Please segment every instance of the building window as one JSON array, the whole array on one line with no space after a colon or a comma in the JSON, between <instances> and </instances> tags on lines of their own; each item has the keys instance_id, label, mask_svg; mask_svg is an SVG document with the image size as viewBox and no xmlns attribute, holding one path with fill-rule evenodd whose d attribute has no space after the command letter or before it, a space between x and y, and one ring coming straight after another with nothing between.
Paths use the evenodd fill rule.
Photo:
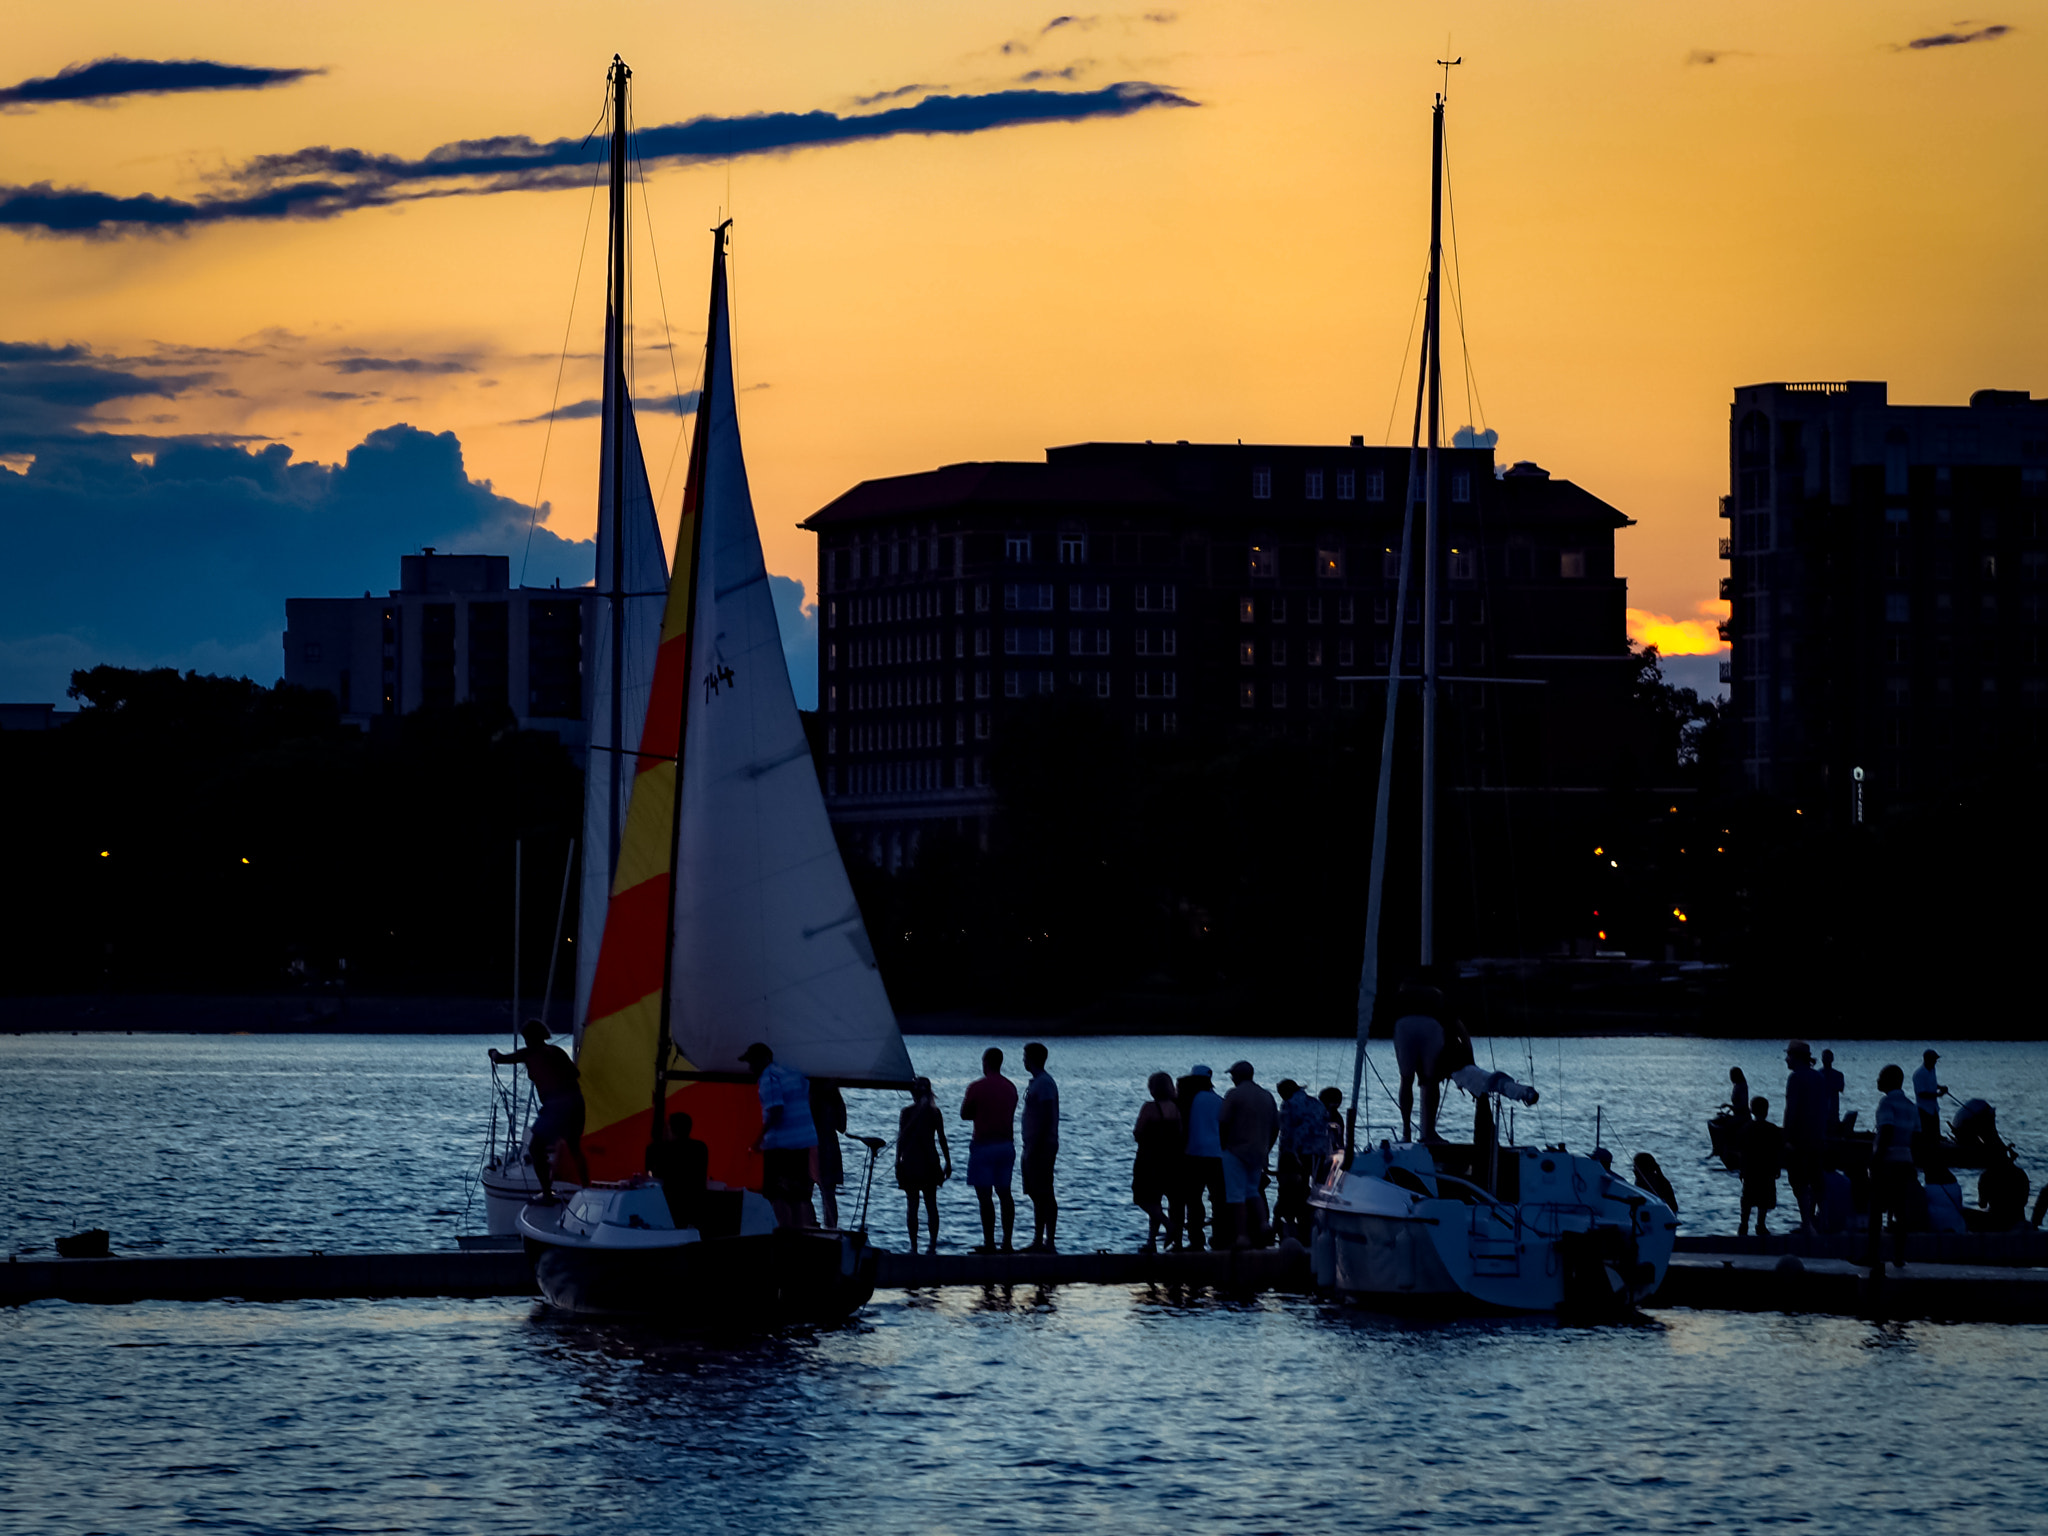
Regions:
<instances>
[{"instance_id":1,"label":"building window","mask_svg":"<svg viewBox=\"0 0 2048 1536\"><path fill-rule=\"evenodd\" d=\"M1309 624L1322 624L1324 617L1324 606L1322 597L1312 597L1306 600L1306 619Z\"/></svg>"},{"instance_id":2,"label":"building window","mask_svg":"<svg viewBox=\"0 0 2048 1536\"><path fill-rule=\"evenodd\" d=\"M1455 471L1452 477L1452 502L1457 503L1468 503L1471 499L1471 474L1467 471Z\"/></svg>"},{"instance_id":3,"label":"building window","mask_svg":"<svg viewBox=\"0 0 2048 1536\"><path fill-rule=\"evenodd\" d=\"M1323 649L1322 642L1318 639L1312 639L1307 644L1306 662L1311 667L1320 667L1323 663Z\"/></svg>"},{"instance_id":4,"label":"building window","mask_svg":"<svg viewBox=\"0 0 2048 1536\"><path fill-rule=\"evenodd\" d=\"M1102 612L1110 610L1109 586L1105 584L1085 585L1072 583L1069 587L1069 607L1072 612Z\"/></svg>"},{"instance_id":5,"label":"building window","mask_svg":"<svg viewBox=\"0 0 2048 1536\"><path fill-rule=\"evenodd\" d=\"M985 740L989 738L991 729L991 715L989 711L981 710L974 713L974 735L976 740Z\"/></svg>"},{"instance_id":6,"label":"building window","mask_svg":"<svg viewBox=\"0 0 2048 1536\"><path fill-rule=\"evenodd\" d=\"M1373 470L1366 473L1366 499L1371 502L1383 502L1385 498L1385 477L1383 471Z\"/></svg>"},{"instance_id":7,"label":"building window","mask_svg":"<svg viewBox=\"0 0 2048 1536\"><path fill-rule=\"evenodd\" d=\"M1005 561L1014 564L1029 564L1032 560L1032 540L1030 535L1010 535L1005 538Z\"/></svg>"},{"instance_id":8,"label":"building window","mask_svg":"<svg viewBox=\"0 0 2048 1536\"><path fill-rule=\"evenodd\" d=\"M1349 667L1354 665L1354 642L1347 638L1339 641L1337 649L1339 667Z\"/></svg>"},{"instance_id":9,"label":"building window","mask_svg":"<svg viewBox=\"0 0 2048 1536\"><path fill-rule=\"evenodd\" d=\"M1339 709L1347 710L1355 708L1355 684L1347 681L1340 681L1337 685L1337 700Z\"/></svg>"},{"instance_id":10,"label":"building window","mask_svg":"<svg viewBox=\"0 0 2048 1536\"><path fill-rule=\"evenodd\" d=\"M1261 466L1254 469L1252 473L1252 498L1262 500L1271 498L1272 479L1270 468Z\"/></svg>"},{"instance_id":11,"label":"building window","mask_svg":"<svg viewBox=\"0 0 2048 1536\"><path fill-rule=\"evenodd\" d=\"M985 656L989 654L990 632L987 628L980 628L975 631L975 644L974 655L979 656Z\"/></svg>"},{"instance_id":12,"label":"building window","mask_svg":"<svg viewBox=\"0 0 2048 1536\"><path fill-rule=\"evenodd\" d=\"M1389 547L1383 551L1383 580L1399 582L1401 571L1401 555Z\"/></svg>"},{"instance_id":13,"label":"building window","mask_svg":"<svg viewBox=\"0 0 2048 1536\"><path fill-rule=\"evenodd\" d=\"M1323 688L1320 681L1311 681L1307 686L1307 707L1314 709L1321 709L1323 705Z\"/></svg>"},{"instance_id":14,"label":"building window","mask_svg":"<svg viewBox=\"0 0 2048 1536\"><path fill-rule=\"evenodd\" d=\"M1177 674L1170 672L1159 673L1139 672L1134 675L1135 696L1141 699L1173 699L1177 697Z\"/></svg>"},{"instance_id":15,"label":"building window","mask_svg":"<svg viewBox=\"0 0 2048 1536\"><path fill-rule=\"evenodd\" d=\"M1287 684L1283 681L1274 681L1271 685L1271 707L1276 710L1283 709L1287 706Z\"/></svg>"},{"instance_id":16,"label":"building window","mask_svg":"<svg viewBox=\"0 0 2048 1536\"><path fill-rule=\"evenodd\" d=\"M1004 679L1004 697L1014 698L1023 697L1022 675L1017 670L1006 670L1003 675Z\"/></svg>"},{"instance_id":17,"label":"building window","mask_svg":"<svg viewBox=\"0 0 2048 1536\"><path fill-rule=\"evenodd\" d=\"M1170 585L1153 586L1141 585L1136 588L1136 611L1170 613L1177 611L1177 587Z\"/></svg>"},{"instance_id":18,"label":"building window","mask_svg":"<svg viewBox=\"0 0 2048 1536\"><path fill-rule=\"evenodd\" d=\"M907 543L908 555L908 570L914 574L919 570L919 542L913 538Z\"/></svg>"},{"instance_id":19,"label":"building window","mask_svg":"<svg viewBox=\"0 0 2048 1536\"><path fill-rule=\"evenodd\" d=\"M1391 663L1391 646L1388 640L1382 639L1375 642L1374 655L1374 665L1380 668L1387 668Z\"/></svg>"},{"instance_id":20,"label":"building window","mask_svg":"<svg viewBox=\"0 0 2048 1536\"><path fill-rule=\"evenodd\" d=\"M309 664L319 664L322 658L322 650L320 642L306 642L301 647L302 662Z\"/></svg>"},{"instance_id":21,"label":"building window","mask_svg":"<svg viewBox=\"0 0 2048 1536\"><path fill-rule=\"evenodd\" d=\"M1244 641L1239 644L1239 653L1240 665L1248 667L1256 664L1256 650L1254 642Z\"/></svg>"},{"instance_id":22,"label":"building window","mask_svg":"<svg viewBox=\"0 0 2048 1536\"><path fill-rule=\"evenodd\" d=\"M1560 553L1560 577L1566 579L1582 579L1586 573L1586 561L1584 551L1567 550Z\"/></svg>"},{"instance_id":23,"label":"building window","mask_svg":"<svg viewBox=\"0 0 2048 1536\"><path fill-rule=\"evenodd\" d=\"M1255 543L1250 547L1249 560L1249 575L1254 579L1271 579L1277 577L1277 565L1276 552L1271 546Z\"/></svg>"},{"instance_id":24,"label":"building window","mask_svg":"<svg viewBox=\"0 0 2048 1536\"><path fill-rule=\"evenodd\" d=\"M1448 569L1449 578L1454 581L1470 581L1476 578L1476 557L1470 552L1453 549L1450 553Z\"/></svg>"},{"instance_id":25,"label":"building window","mask_svg":"<svg viewBox=\"0 0 2048 1536\"><path fill-rule=\"evenodd\" d=\"M1353 471L1340 471L1336 474L1335 494L1337 500L1350 501L1355 499L1356 491L1356 477Z\"/></svg>"},{"instance_id":26,"label":"building window","mask_svg":"<svg viewBox=\"0 0 2048 1536\"><path fill-rule=\"evenodd\" d=\"M1014 627L1004 629L1004 654L1009 655L1049 655L1054 653L1054 631L1049 628Z\"/></svg>"},{"instance_id":27,"label":"building window","mask_svg":"<svg viewBox=\"0 0 2048 1536\"><path fill-rule=\"evenodd\" d=\"M1134 731L1139 734L1146 734L1149 730L1151 716L1145 713L1139 713L1134 716Z\"/></svg>"},{"instance_id":28,"label":"building window","mask_svg":"<svg viewBox=\"0 0 2048 1536\"><path fill-rule=\"evenodd\" d=\"M1910 622L1910 599L1907 593L1892 593L1885 596L1885 622L1902 624Z\"/></svg>"},{"instance_id":29,"label":"building window","mask_svg":"<svg viewBox=\"0 0 2048 1536\"><path fill-rule=\"evenodd\" d=\"M1141 656L1172 656L1177 654L1177 630L1139 630L1134 632L1134 654Z\"/></svg>"},{"instance_id":30,"label":"building window","mask_svg":"<svg viewBox=\"0 0 2048 1536\"><path fill-rule=\"evenodd\" d=\"M1254 623L1255 618L1255 609L1254 600L1248 596L1240 600L1239 609L1240 622L1246 624Z\"/></svg>"},{"instance_id":31,"label":"building window","mask_svg":"<svg viewBox=\"0 0 2048 1536\"><path fill-rule=\"evenodd\" d=\"M1373 610L1375 623L1383 625L1390 622L1392 599L1382 596L1374 599Z\"/></svg>"},{"instance_id":32,"label":"building window","mask_svg":"<svg viewBox=\"0 0 2048 1536\"><path fill-rule=\"evenodd\" d=\"M1054 587L1048 583L1006 583L1004 589L1004 608L1011 611L1052 611Z\"/></svg>"},{"instance_id":33,"label":"building window","mask_svg":"<svg viewBox=\"0 0 2048 1536\"><path fill-rule=\"evenodd\" d=\"M974 698L979 699L986 699L991 696L990 674L986 671L977 671L974 676Z\"/></svg>"},{"instance_id":34,"label":"building window","mask_svg":"<svg viewBox=\"0 0 2048 1536\"><path fill-rule=\"evenodd\" d=\"M1324 482L1323 472L1319 469L1306 471L1304 477L1304 498L1310 500L1323 500Z\"/></svg>"},{"instance_id":35,"label":"building window","mask_svg":"<svg viewBox=\"0 0 2048 1536\"><path fill-rule=\"evenodd\" d=\"M1276 639L1271 642L1271 664L1277 667L1284 667L1287 662L1287 647L1285 639Z\"/></svg>"},{"instance_id":36,"label":"building window","mask_svg":"<svg viewBox=\"0 0 2048 1536\"><path fill-rule=\"evenodd\" d=\"M1042 670L1035 673L1036 683L1036 693L1043 695L1048 695L1054 693L1056 689L1056 675L1053 671Z\"/></svg>"},{"instance_id":37,"label":"building window","mask_svg":"<svg viewBox=\"0 0 2048 1536\"><path fill-rule=\"evenodd\" d=\"M1111 697L1111 674L1106 671L1101 671L1094 674L1094 691L1097 698L1106 699Z\"/></svg>"},{"instance_id":38,"label":"building window","mask_svg":"<svg viewBox=\"0 0 2048 1536\"><path fill-rule=\"evenodd\" d=\"M1273 624L1284 624L1287 620L1287 605L1285 597L1276 597L1271 600L1269 619Z\"/></svg>"},{"instance_id":39,"label":"building window","mask_svg":"<svg viewBox=\"0 0 2048 1536\"><path fill-rule=\"evenodd\" d=\"M1110 655L1110 631L1105 628L1091 629L1075 628L1069 630L1069 655Z\"/></svg>"},{"instance_id":40,"label":"building window","mask_svg":"<svg viewBox=\"0 0 2048 1536\"><path fill-rule=\"evenodd\" d=\"M1344 576L1342 547L1320 547L1317 552L1316 563L1317 574L1320 578L1328 580L1339 580Z\"/></svg>"},{"instance_id":41,"label":"building window","mask_svg":"<svg viewBox=\"0 0 2048 1536\"><path fill-rule=\"evenodd\" d=\"M1162 712L1160 717L1161 725L1162 734L1177 734L1177 713L1172 711Z\"/></svg>"},{"instance_id":42,"label":"building window","mask_svg":"<svg viewBox=\"0 0 2048 1536\"><path fill-rule=\"evenodd\" d=\"M1240 685L1239 693L1240 707L1244 709L1253 709L1256 705L1255 685L1249 681Z\"/></svg>"},{"instance_id":43,"label":"building window","mask_svg":"<svg viewBox=\"0 0 2048 1536\"><path fill-rule=\"evenodd\" d=\"M1354 599L1348 596L1344 596L1337 599L1337 622L1341 625L1348 625L1354 623Z\"/></svg>"},{"instance_id":44,"label":"building window","mask_svg":"<svg viewBox=\"0 0 2048 1536\"><path fill-rule=\"evenodd\" d=\"M1082 534L1062 534L1059 539L1059 564L1080 565L1086 563L1087 553L1087 545L1086 536Z\"/></svg>"}]
</instances>

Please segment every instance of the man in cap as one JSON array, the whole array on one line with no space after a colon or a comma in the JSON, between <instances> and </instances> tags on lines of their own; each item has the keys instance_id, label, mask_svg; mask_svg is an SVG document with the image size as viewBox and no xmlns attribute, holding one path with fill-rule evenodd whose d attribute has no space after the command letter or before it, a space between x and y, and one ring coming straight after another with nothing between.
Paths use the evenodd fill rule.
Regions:
<instances>
[{"instance_id":1,"label":"man in cap","mask_svg":"<svg viewBox=\"0 0 2048 1536\"><path fill-rule=\"evenodd\" d=\"M1938 1141L1940 1135L1939 1102L1942 1097L1949 1096L1949 1090L1939 1082L1936 1067L1940 1055L1931 1048L1923 1052L1923 1066L1913 1073L1914 1092L1923 1134Z\"/></svg>"},{"instance_id":2,"label":"man in cap","mask_svg":"<svg viewBox=\"0 0 2048 1536\"><path fill-rule=\"evenodd\" d=\"M566 1052L549 1043L550 1033L539 1019L530 1019L521 1030L526 1046L507 1055L493 1048L488 1052L492 1063L525 1066L541 1105L533 1123L529 1151L544 1201L554 1201L554 1160L560 1156L574 1173L577 1184L586 1186L590 1180L588 1165L580 1146L586 1111L577 1067Z\"/></svg>"},{"instance_id":3,"label":"man in cap","mask_svg":"<svg viewBox=\"0 0 2048 1536\"><path fill-rule=\"evenodd\" d=\"M1803 1039L1789 1041L1785 1056L1789 1073L1781 1122L1786 1151L1785 1160L1786 1174L1800 1212L1802 1230L1814 1228L1830 1123L1827 1108L1829 1093L1826 1079L1815 1066L1810 1046Z\"/></svg>"},{"instance_id":4,"label":"man in cap","mask_svg":"<svg viewBox=\"0 0 2048 1536\"><path fill-rule=\"evenodd\" d=\"M814 1156L818 1140L810 1109L809 1081L799 1072L775 1064L773 1050L763 1042L755 1042L739 1057L757 1077L763 1127L751 1149L762 1154L764 1166L764 1195L769 1199L780 1227L805 1227L815 1225L810 1208Z\"/></svg>"},{"instance_id":5,"label":"man in cap","mask_svg":"<svg viewBox=\"0 0 2048 1536\"><path fill-rule=\"evenodd\" d=\"M1218 1118L1225 1200L1231 1210L1234 1247L1245 1248L1264 1244L1266 1234L1256 1211L1270 1153L1279 1133L1279 1111L1272 1094L1254 1081L1254 1068L1247 1060L1238 1060L1228 1069L1234 1085L1223 1098Z\"/></svg>"},{"instance_id":6,"label":"man in cap","mask_svg":"<svg viewBox=\"0 0 2048 1536\"><path fill-rule=\"evenodd\" d=\"M1222 1101L1213 1088L1211 1067L1197 1062L1177 1084L1177 1102L1186 1136L1182 1176L1183 1227L1190 1249L1202 1248L1203 1193L1206 1189L1210 1202L1212 1244L1220 1247L1225 1196L1219 1123Z\"/></svg>"}]
</instances>

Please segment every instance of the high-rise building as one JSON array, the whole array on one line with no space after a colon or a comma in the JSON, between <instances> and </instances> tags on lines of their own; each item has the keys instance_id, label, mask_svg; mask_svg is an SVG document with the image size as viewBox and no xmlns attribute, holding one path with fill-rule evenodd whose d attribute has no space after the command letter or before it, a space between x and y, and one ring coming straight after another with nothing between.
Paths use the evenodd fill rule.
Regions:
<instances>
[{"instance_id":1,"label":"high-rise building","mask_svg":"<svg viewBox=\"0 0 2048 1536\"><path fill-rule=\"evenodd\" d=\"M1736 389L1730 420L1730 493L1721 503L1729 528L1720 551L1731 567L1721 592L1730 602L1728 672L1744 784L1836 822L1927 802L2048 745L2048 679L2041 621L2048 548L2048 403L2020 391L1978 390L1965 407L1892 405L1884 382L1763 383Z\"/></svg>"},{"instance_id":2,"label":"high-rise building","mask_svg":"<svg viewBox=\"0 0 2048 1536\"><path fill-rule=\"evenodd\" d=\"M1103 443L1049 449L1044 462L976 462L860 483L803 523L819 535L821 725L827 803L840 827L877 862L896 867L935 822L985 834L995 804L990 753L1036 702L1060 695L1091 701L1139 738L1228 740L1241 734L1309 738L1377 710L1389 660L1409 452L1351 443L1349 447ZM1491 449L1450 449L1441 454L1441 585L1435 641L1447 691L1446 774L1485 786L1575 787L1603 781L1628 671L1624 583L1614 572L1614 532L1631 521L1597 497L1528 463L1495 475ZM1420 670L1420 517L1406 663Z\"/></svg>"},{"instance_id":3,"label":"high-rise building","mask_svg":"<svg viewBox=\"0 0 2048 1536\"><path fill-rule=\"evenodd\" d=\"M400 559L401 585L382 596L286 600L285 681L334 694L344 722L366 729L378 718L405 714L422 707L470 701L509 708L522 727L555 731L574 749L586 741L582 684L583 631L595 602L594 589L516 588L509 585L509 558L501 555L445 555L430 549Z\"/></svg>"}]
</instances>

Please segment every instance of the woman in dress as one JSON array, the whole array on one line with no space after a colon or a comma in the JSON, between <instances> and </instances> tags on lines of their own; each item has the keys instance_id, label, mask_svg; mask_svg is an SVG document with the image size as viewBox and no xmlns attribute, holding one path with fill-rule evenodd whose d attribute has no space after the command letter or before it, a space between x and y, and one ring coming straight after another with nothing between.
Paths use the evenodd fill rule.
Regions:
<instances>
[{"instance_id":1,"label":"woman in dress","mask_svg":"<svg viewBox=\"0 0 2048 1536\"><path fill-rule=\"evenodd\" d=\"M1181 1118L1175 1101L1176 1085L1171 1075L1163 1071L1152 1074L1148 1081L1149 1100L1139 1113L1133 1132L1137 1147L1133 1175L1133 1202L1148 1213L1149 1228L1145 1251L1156 1252L1161 1227L1166 1228L1169 1248L1179 1249L1181 1236L1176 1194L1183 1149Z\"/></svg>"},{"instance_id":2,"label":"woman in dress","mask_svg":"<svg viewBox=\"0 0 2048 1536\"><path fill-rule=\"evenodd\" d=\"M897 1183L906 1195L910 1251L917 1252L919 1225L918 1205L921 1196L927 1212L930 1238L927 1253L935 1254L939 1229L938 1188L952 1173L950 1150L945 1133L943 1116L935 1101L930 1079L918 1076L913 1083L912 1102L900 1112L895 1165Z\"/></svg>"}]
</instances>

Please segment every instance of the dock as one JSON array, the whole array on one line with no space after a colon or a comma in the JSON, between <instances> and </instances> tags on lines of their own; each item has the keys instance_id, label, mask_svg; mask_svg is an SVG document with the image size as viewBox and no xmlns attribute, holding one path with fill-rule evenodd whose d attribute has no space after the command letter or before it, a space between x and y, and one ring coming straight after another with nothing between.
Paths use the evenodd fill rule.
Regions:
<instances>
[{"instance_id":1,"label":"dock","mask_svg":"<svg viewBox=\"0 0 2048 1536\"><path fill-rule=\"evenodd\" d=\"M236 1254L17 1260L0 1265L0 1307L55 1300L98 1305L163 1300L184 1302L529 1297L535 1294L527 1259L516 1247L405 1253ZM1690 1249L1677 1254L1651 1307L2015 1323L2048 1323L2048 1269L2014 1262L1941 1262L1923 1259L1910 1244L1904 1269L1887 1266L1878 1276L1844 1256ZM1232 1252L913 1254L879 1252L877 1289L1085 1285L1154 1286L1240 1296L1275 1291L1309 1294L1314 1290L1307 1252L1291 1248ZM1696 1244L1734 1245L1735 1239L1698 1239Z\"/></svg>"}]
</instances>

